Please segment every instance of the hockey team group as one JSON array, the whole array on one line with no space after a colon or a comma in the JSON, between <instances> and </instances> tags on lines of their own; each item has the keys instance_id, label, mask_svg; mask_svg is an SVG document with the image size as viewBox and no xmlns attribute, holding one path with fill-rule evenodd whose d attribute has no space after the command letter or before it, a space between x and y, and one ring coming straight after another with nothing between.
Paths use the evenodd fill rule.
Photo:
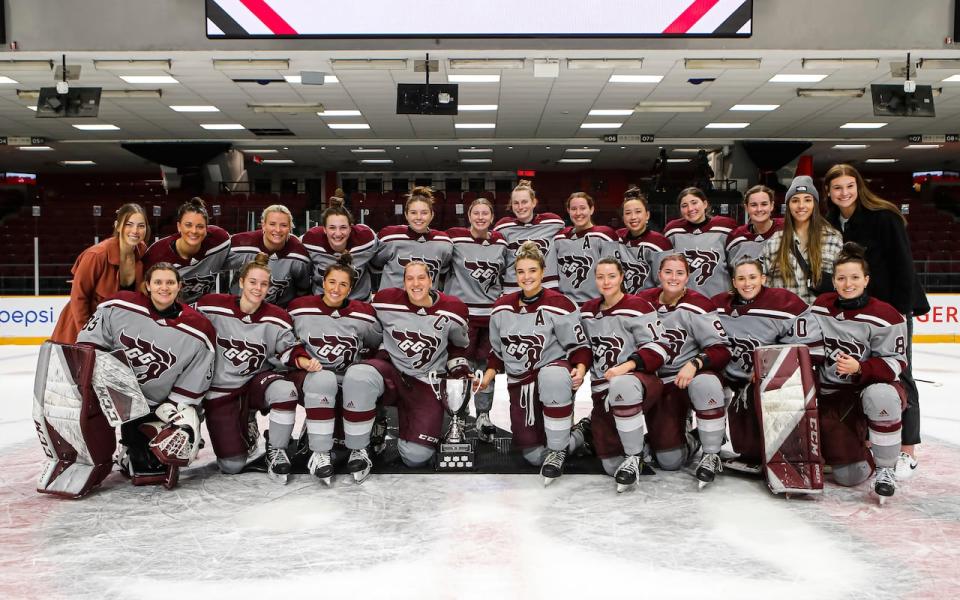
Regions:
<instances>
[{"instance_id":1,"label":"hockey team group","mask_svg":"<svg viewBox=\"0 0 960 600\"><path fill-rule=\"evenodd\" d=\"M756 404L755 351L765 346L790 345L793 369L807 368L819 415L819 430L786 432L798 449L786 460L828 467L836 484L853 487L874 476L873 490L882 500L893 495L901 472L901 412L908 406L901 375L908 370L908 328L903 312L867 292L871 272L862 247L844 242L818 211L819 192L809 177L797 177L787 193L784 219L775 218L774 192L760 185L743 195L749 222L740 226L728 217L711 215L707 194L689 187L677 198L681 216L658 233L648 228L649 205L635 187L623 196L621 230L593 224L594 200L580 191L565 200L571 227L553 213L539 213L532 184L523 180L511 193L510 215L496 221L492 202L480 197L466 208L469 227L434 230L432 190L414 187L404 202L406 225L386 226L377 234L336 203L300 239L292 235L293 215L281 204L263 209L261 229L232 235L210 223L202 200L195 198L179 208L176 233L146 247L150 229L142 208L131 203L118 210L114 237L84 252L75 263L72 298L38 364L34 417L48 460L37 489L74 498L91 492L116 465L135 484L176 485L178 469L191 463L201 446L200 422L204 422L221 473L240 473L261 443L256 413L269 414L265 459L268 477L285 483L292 472L290 448L298 405L304 408L308 471L328 486L342 463L358 484L369 477L386 433L385 406L397 407L399 456L409 468L433 462L451 415L463 415L473 398L478 444L493 442L497 431L490 418L495 375L506 374L512 445L550 483L560 478L571 454L594 454L622 492L641 485L643 469L678 470L690 464L700 487L713 482L725 465L760 472L775 442L764 438ZM137 411L105 364L120 359L146 403ZM591 415L573 424L574 394L588 380L593 402ZM222 271L233 272L230 294L212 293ZM727 437L737 456L719 456ZM99 298L102 281L116 293Z\"/></svg>"}]
</instances>

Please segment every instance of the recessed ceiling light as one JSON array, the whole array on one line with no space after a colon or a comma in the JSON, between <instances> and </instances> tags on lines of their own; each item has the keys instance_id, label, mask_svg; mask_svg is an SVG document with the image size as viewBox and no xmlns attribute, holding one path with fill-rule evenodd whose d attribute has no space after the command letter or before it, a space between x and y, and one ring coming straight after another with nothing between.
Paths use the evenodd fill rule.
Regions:
<instances>
[{"instance_id":1,"label":"recessed ceiling light","mask_svg":"<svg viewBox=\"0 0 960 600\"><path fill-rule=\"evenodd\" d=\"M557 161L559 163L591 163L593 159L587 158L563 158Z\"/></svg>"},{"instance_id":2,"label":"recessed ceiling light","mask_svg":"<svg viewBox=\"0 0 960 600\"><path fill-rule=\"evenodd\" d=\"M119 77L125 82L133 84L176 84L180 82L172 76L166 75L146 76L142 75L120 75Z\"/></svg>"},{"instance_id":3,"label":"recessed ceiling light","mask_svg":"<svg viewBox=\"0 0 960 600\"><path fill-rule=\"evenodd\" d=\"M712 101L640 101L635 107L635 112L703 112L712 105Z\"/></svg>"},{"instance_id":4,"label":"recessed ceiling light","mask_svg":"<svg viewBox=\"0 0 960 600\"><path fill-rule=\"evenodd\" d=\"M19 82L11 78L4 76L0 76L0 84L15 84L19 83Z\"/></svg>"},{"instance_id":5,"label":"recessed ceiling light","mask_svg":"<svg viewBox=\"0 0 960 600\"><path fill-rule=\"evenodd\" d=\"M497 125L494 123L455 123L455 129L494 129Z\"/></svg>"},{"instance_id":6,"label":"recessed ceiling light","mask_svg":"<svg viewBox=\"0 0 960 600\"><path fill-rule=\"evenodd\" d=\"M617 129L622 127L623 123L603 122L597 122L595 123L584 123L580 125L580 128L589 129Z\"/></svg>"},{"instance_id":7,"label":"recessed ceiling light","mask_svg":"<svg viewBox=\"0 0 960 600\"><path fill-rule=\"evenodd\" d=\"M761 58L705 58L695 59L685 59L684 64L685 68L689 70L697 70L706 69L710 70L719 69L756 69L760 68L761 62Z\"/></svg>"},{"instance_id":8,"label":"recessed ceiling light","mask_svg":"<svg viewBox=\"0 0 960 600\"><path fill-rule=\"evenodd\" d=\"M219 110L216 106L208 105L173 105L169 107L176 112L219 112Z\"/></svg>"},{"instance_id":9,"label":"recessed ceiling light","mask_svg":"<svg viewBox=\"0 0 960 600\"><path fill-rule=\"evenodd\" d=\"M698 153L702 150L698 148L675 148L671 150L671 152L680 153Z\"/></svg>"},{"instance_id":10,"label":"recessed ceiling light","mask_svg":"<svg viewBox=\"0 0 960 600\"><path fill-rule=\"evenodd\" d=\"M582 147L584 148L567 148L566 151L572 153L593 153L600 152L600 148Z\"/></svg>"},{"instance_id":11,"label":"recessed ceiling light","mask_svg":"<svg viewBox=\"0 0 960 600\"><path fill-rule=\"evenodd\" d=\"M942 82L960 82L960 74L956 74L942 80Z\"/></svg>"},{"instance_id":12,"label":"recessed ceiling light","mask_svg":"<svg viewBox=\"0 0 960 600\"><path fill-rule=\"evenodd\" d=\"M628 116L634 113L633 109L591 109L588 114L590 116Z\"/></svg>"},{"instance_id":13,"label":"recessed ceiling light","mask_svg":"<svg viewBox=\"0 0 960 600\"><path fill-rule=\"evenodd\" d=\"M898 159L892 158L870 158L865 161L867 163L874 163L885 164L894 163L898 161Z\"/></svg>"},{"instance_id":14,"label":"recessed ceiling light","mask_svg":"<svg viewBox=\"0 0 960 600\"><path fill-rule=\"evenodd\" d=\"M905 149L911 149L915 150L926 149L936 149L941 147L937 144L911 144L906 146L905 145Z\"/></svg>"},{"instance_id":15,"label":"recessed ceiling light","mask_svg":"<svg viewBox=\"0 0 960 600\"><path fill-rule=\"evenodd\" d=\"M370 129L369 124L363 123L328 123L327 125L330 129L351 130L365 130Z\"/></svg>"},{"instance_id":16,"label":"recessed ceiling light","mask_svg":"<svg viewBox=\"0 0 960 600\"><path fill-rule=\"evenodd\" d=\"M493 152L493 148L459 148L457 152L464 153L488 153Z\"/></svg>"},{"instance_id":17,"label":"recessed ceiling light","mask_svg":"<svg viewBox=\"0 0 960 600\"><path fill-rule=\"evenodd\" d=\"M474 59L449 59L448 62L450 69L523 69L525 65L525 59L493 59L478 58Z\"/></svg>"},{"instance_id":18,"label":"recessed ceiling light","mask_svg":"<svg viewBox=\"0 0 960 600\"><path fill-rule=\"evenodd\" d=\"M709 123L704 128L711 129L740 129L748 127L751 123L741 122L715 122Z\"/></svg>"},{"instance_id":19,"label":"recessed ceiling light","mask_svg":"<svg viewBox=\"0 0 960 600\"><path fill-rule=\"evenodd\" d=\"M668 158L667 161L669 163L688 163L692 160L689 158Z\"/></svg>"},{"instance_id":20,"label":"recessed ceiling light","mask_svg":"<svg viewBox=\"0 0 960 600\"><path fill-rule=\"evenodd\" d=\"M360 163L365 164L392 164L394 161L391 159L364 159L359 161Z\"/></svg>"},{"instance_id":21,"label":"recessed ceiling light","mask_svg":"<svg viewBox=\"0 0 960 600\"><path fill-rule=\"evenodd\" d=\"M73 127L79 130L88 131L111 131L120 129L118 126L110 124L74 124Z\"/></svg>"},{"instance_id":22,"label":"recessed ceiling light","mask_svg":"<svg viewBox=\"0 0 960 600\"><path fill-rule=\"evenodd\" d=\"M59 164L66 166L92 166L96 164L93 160L65 160L63 161L59 161Z\"/></svg>"},{"instance_id":23,"label":"recessed ceiling light","mask_svg":"<svg viewBox=\"0 0 960 600\"><path fill-rule=\"evenodd\" d=\"M840 97L859 98L865 95L865 88L827 88L823 89L809 88L797 88L797 97L817 98L826 97Z\"/></svg>"},{"instance_id":24,"label":"recessed ceiling light","mask_svg":"<svg viewBox=\"0 0 960 600\"><path fill-rule=\"evenodd\" d=\"M262 161L261 160L261 164L272 164L276 165L285 164L294 164L294 160L290 159L266 159Z\"/></svg>"},{"instance_id":25,"label":"recessed ceiling light","mask_svg":"<svg viewBox=\"0 0 960 600\"><path fill-rule=\"evenodd\" d=\"M278 153L278 149L261 149L245 148L241 148L241 151L245 153L258 154L274 154Z\"/></svg>"},{"instance_id":26,"label":"recessed ceiling light","mask_svg":"<svg viewBox=\"0 0 960 600\"><path fill-rule=\"evenodd\" d=\"M777 74L768 80L769 82L778 83L816 83L821 81L828 76L824 74Z\"/></svg>"},{"instance_id":27,"label":"recessed ceiling light","mask_svg":"<svg viewBox=\"0 0 960 600\"><path fill-rule=\"evenodd\" d=\"M732 111L773 111L781 106L778 104L738 104L733 106L728 110Z\"/></svg>"},{"instance_id":28,"label":"recessed ceiling light","mask_svg":"<svg viewBox=\"0 0 960 600\"><path fill-rule=\"evenodd\" d=\"M351 152L356 153L386 153L385 149L379 148L356 148L351 150Z\"/></svg>"},{"instance_id":29,"label":"recessed ceiling light","mask_svg":"<svg viewBox=\"0 0 960 600\"><path fill-rule=\"evenodd\" d=\"M475 105L459 105L458 108L459 111L494 111L498 110L498 104L477 104Z\"/></svg>"},{"instance_id":30,"label":"recessed ceiling light","mask_svg":"<svg viewBox=\"0 0 960 600\"><path fill-rule=\"evenodd\" d=\"M869 146L866 144L837 144L831 147L834 149L841 150L853 150L864 149Z\"/></svg>"},{"instance_id":31,"label":"recessed ceiling light","mask_svg":"<svg viewBox=\"0 0 960 600\"><path fill-rule=\"evenodd\" d=\"M230 123L201 123L200 126L207 130L242 130L246 128L242 124Z\"/></svg>"},{"instance_id":32,"label":"recessed ceiling light","mask_svg":"<svg viewBox=\"0 0 960 600\"><path fill-rule=\"evenodd\" d=\"M38 146L19 146L18 149L22 151L52 151L53 147L42 145Z\"/></svg>"},{"instance_id":33,"label":"recessed ceiling light","mask_svg":"<svg viewBox=\"0 0 960 600\"><path fill-rule=\"evenodd\" d=\"M822 68L831 69L856 67L857 68L876 69L879 65L879 59L875 58L820 58L806 59L806 58L801 61L802 68L807 69L817 69Z\"/></svg>"},{"instance_id":34,"label":"recessed ceiling light","mask_svg":"<svg viewBox=\"0 0 960 600\"><path fill-rule=\"evenodd\" d=\"M659 83L663 78L663 76L657 75L611 75L608 81L610 83Z\"/></svg>"},{"instance_id":35,"label":"recessed ceiling light","mask_svg":"<svg viewBox=\"0 0 960 600\"><path fill-rule=\"evenodd\" d=\"M453 83L496 83L500 81L500 75L496 74L489 75L447 75L448 82Z\"/></svg>"},{"instance_id":36,"label":"recessed ceiling light","mask_svg":"<svg viewBox=\"0 0 960 600\"><path fill-rule=\"evenodd\" d=\"M285 70L289 69L289 59L213 59L212 62L213 67L218 70Z\"/></svg>"},{"instance_id":37,"label":"recessed ceiling light","mask_svg":"<svg viewBox=\"0 0 960 600\"><path fill-rule=\"evenodd\" d=\"M325 110L321 112L317 112L317 115L323 117L349 117L362 116L361 111L357 110Z\"/></svg>"},{"instance_id":38,"label":"recessed ceiling light","mask_svg":"<svg viewBox=\"0 0 960 600\"><path fill-rule=\"evenodd\" d=\"M492 163L492 159L488 158L470 158L466 159L460 159L460 163L476 164L477 163Z\"/></svg>"},{"instance_id":39,"label":"recessed ceiling light","mask_svg":"<svg viewBox=\"0 0 960 600\"><path fill-rule=\"evenodd\" d=\"M283 75L284 79L289 83L294 84L302 84L302 75ZM339 79L333 75L324 75L324 83L327 84L339 83Z\"/></svg>"},{"instance_id":40,"label":"recessed ceiling light","mask_svg":"<svg viewBox=\"0 0 960 600\"><path fill-rule=\"evenodd\" d=\"M876 129L881 128L889 124L885 122L849 122L840 126L840 128L853 129Z\"/></svg>"},{"instance_id":41,"label":"recessed ceiling light","mask_svg":"<svg viewBox=\"0 0 960 600\"><path fill-rule=\"evenodd\" d=\"M129 70L145 70L162 71L169 70L172 66L172 61L169 59L132 59L128 60L94 60L94 68L98 70L124 71Z\"/></svg>"}]
</instances>

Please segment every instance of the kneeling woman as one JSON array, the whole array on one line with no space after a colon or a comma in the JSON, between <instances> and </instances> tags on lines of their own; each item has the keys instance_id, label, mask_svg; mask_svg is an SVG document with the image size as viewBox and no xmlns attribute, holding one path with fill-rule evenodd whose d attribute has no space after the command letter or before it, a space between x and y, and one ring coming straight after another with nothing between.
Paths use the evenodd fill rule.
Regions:
<instances>
[{"instance_id":1,"label":"kneeling woman","mask_svg":"<svg viewBox=\"0 0 960 600\"><path fill-rule=\"evenodd\" d=\"M894 494L896 486L894 470L899 456L901 437L901 416L906 396L899 377L906 368L907 327L903 316L892 306L868 295L869 271L862 246L846 243L835 263L833 282L836 292L828 292L818 297L813 308L823 333L825 358L823 367L819 370L821 430L825 462L832 466L834 479L838 484L848 486L858 485L870 476L873 462L877 467L874 488L881 501ZM869 439L871 450L865 446Z\"/></svg>"},{"instance_id":2,"label":"kneeling woman","mask_svg":"<svg viewBox=\"0 0 960 600\"><path fill-rule=\"evenodd\" d=\"M643 291L640 295L657 309L664 329L660 339L670 345L672 358L657 371L665 386L662 397L654 408L645 412L649 431L648 439L660 467L666 470L677 470L694 456L698 446L702 443L703 454L695 473L702 487L711 482L721 467L719 453L725 430L724 394L719 376L730 358L727 337L717 315L716 308L707 297L686 288L690 273L688 262L683 254L671 254L662 259L659 270L661 287ZM697 417L699 441L685 430L691 403Z\"/></svg>"},{"instance_id":3,"label":"kneeling woman","mask_svg":"<svg viewBox=\"0 0 960 600\"><path fill-rule=\"evenodd\" d=\"M121 425L121 456L118 462L122 473L131 478L135 484L163 483L170 488L176 483L176 469L160 463L148 448L150 428L140 427L158 418L169 423L193 424L196 428L189 436L193 446L191 460L199 449L199 427L196 409L208 388L214 363L214 341L217 336L209 321L193 309L177 302L182 282L179 272L170 263L156 263L145 273L145 293L124 291L101 303L78 335L77 342L91 344L106 351L120 350L124 352L139 382L141 389L153 412L145 417Z\"/></svg>"},{"instance_id":4,"label":"kneeling woman","mask_svg":"<svg viewBox=\"0 0 960 600\"><path fill-rule=\"evenodd\" d=\"M208 317L216 330L216 364L211 385L204 402L207 427L220 470L228 474L238 474L247 463L248 457L257 446L259 434L255 426L251 428L251 411L271 409L270 426L270 441L267 446L267 474L273 480L285 482L292 468L285 449L293 426L298 396L293 382L271 368L282 365L310 368L310 359L299 345L293 331L293 324L286 311L265 301L270 287L271 274L268 255L262 253L243 266L239 274L240 295L207 294L196 302L197 309Z\"/></svg>"},{"instance_id":5,"label":"kneeling woman","mask_svg":"<svg viewBox=\"0 0 960 600\"><path fill-rule=\"evenodd\" d=\"M349 401L344 411L348 447L352 450L366 447L369 443L378 401L397 407L399 423L398 449L402 460L409 467L425 466L434 456L443 424L445 400L441 379L466 379L470 377L470 367L464 355L469 344L467 306L457 298L435 291L428 264L413 259L403 267L403 288L387 288L375 293L372 304L383 329L382 349L374 358L349 366L343 378L343 394ZM370 466L350 461L347 469L356 474Z\"/></svg>"},{"instance_id":6,"label":"kneeling woman","mask_svg":"<svg viewBox=\"0 0 960 600\"><path fill-rule=\"evenodd\" d=\"M591 359L589 345L580 323L580 314L576 306L562 294L542 287L545 264L544 258L535 242L524 242L516 256L515 271L520 291L502 296L492 307L489 332L491 347L488 363L480 388L484 389L492 383L497 372L503 371L507 373L513 446L521 450L525 459L532 465L540 466L545 486L561 475L567 454L583 442L582 422L573 436L571 430L574 391L580 387Z\"/></svg>"},{"instance_id":7,"label":"kneeling woman","mask_svg":"<svg viewBox=\"0 0 960 600\"><path fill-rule=\"evenodd\" d=\"M299 371L290 376L300 389L306 413L306 428L311 456L308 462L308 471L329 486L334 470L331 453L333 447L338 404L342 398L341 386L347 368L376 351L382 341L382 330L371 305L363 301L350 299L357 276L349 254L342 254L337 261L324 269L322 279L322 295L307 296L295 299L288 307L294 322L295 330L313 363L306 371ZM367 448L368 436L358 436L357 428L370 432L365 427L375 418L375 410L363 411L342 407L344 441L351 453L348 460L356 482L362 482L370 472L373 463Z\"/></svg>"},{"instance_id":8,"label":"kneeling woman","mask_svg":"<svg viewBox=\"0 0 960 600\"><path fill-rule=\"evenodd\" d=\"M594 447L607 473L615 477L618 491L622 492L638 482L643 466L644 424L643 411L653 406L659 398L662 386L656 372L670 356L667 343L657 340L662 329L657 312L649 302L631 294L624 294L624 269L618 259L608 257L599 260L595 272L595 282L601 296L586 303L582 309L582 322L593 352L591 384L593 398L592 431Z\"/></svg>"},{"instance_id":9,"label":"kneeling woman","mask_svg":"<svg viewBox=\"0 0 960 600\"><path fill-rule=\"evenodd\" d=\"M712 300L717 307L720 322L728 336L732 356L723 373L726 393L729 399L728 418L732 447L741 456L729 463L732 468L755 471L763 461L763 441L760 430L759 418L753 399L753 350L761 346L776 344L799 344L808 346L815 363L822 360L822 338L819 324L806 303L794 293L781 288L767 288L760 260L746 256L736 263L732 279L734 290L715 296Z\"/></svg>"}]
</instances>

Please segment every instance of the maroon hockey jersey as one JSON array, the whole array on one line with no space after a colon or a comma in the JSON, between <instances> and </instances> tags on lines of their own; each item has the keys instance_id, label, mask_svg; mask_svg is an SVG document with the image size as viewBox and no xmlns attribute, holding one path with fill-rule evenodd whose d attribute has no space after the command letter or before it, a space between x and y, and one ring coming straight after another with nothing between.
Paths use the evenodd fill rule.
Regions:
<instances>
[{"instance_id":1,"label":"maroon hockey jersey","mask_svg":"<svg viewBox=\"0 0 960 600\"><path fill-rule=\"evenodd\" d=\"M178 233L160 239L150 246L143 258L143 263L145 272L153 265L160 262L170 262L179 272L183 280L179 297L182 302L191 304L203 295L214 291L217 275L224 270L230 247L230 236L227 231L214 225L208 225L206 238L202 241L198 254L188 259L181 257L176 250L175 244L182 236Z\"/></svg>"},{"instance_id":2,"label":"maroon hockey jersey","mask_svg":"<svg viewBox=\"0 0 960 600\"><path fill-rule=\"evenodd\" d=\"M347 241L346 250L352 257L352 266L356 274L356 281L351 291L350 299L368 300L372 292L370 270L368 264L375 255L379 244L377 237L370 227L362 224L356 224L351 227L351 231ZM322 279L325 269L339 259L342 254L331 250L324 227L316 226L307 231L303 236L301 241L308 252L313 269L313 295L323 295Z\"/></svg>"},{"instance_id":3,"label":"maroon hockey jersey","mask_svg":"<svg viewBox=\"0 0 960 600\"><path fill-rule=\"evenodd\" d=\"M413 261L421 261L427 265L435 288L441 288L441 278L448 271L453 250L450 239L445 232L432 229L425 233L418 233L405 225L385 226L380 232L380 244L376 254L370 262L375 269L382 271L380 285L380 290L391 288L399 288L403 286L403 274L406 264Z\"/></svg>"},{"instance_id":4,"label":"maroon hockey jersey","mask_svg":"<svg viewBox=\"0 0 960 600\"><path fill-rule=\"evenodd\" d=\"M230 293L239 295L239 285L237 274L242 267L255 259L258 253L268 254L271 273L271 284L265 301L284 307L295 297L311 293L311 266L307 251L299 239L291 235L283 248L275 252L266 249L261 229L232 235L231 248L226 267L235 271Z\"/></svg>"},{"instance_id":5,"label":"maroon hockey jersey","mask_svg":"<svg viewBox=\"0 0 960 600\"><path fill-rule=\"evenodd\" d=\"M637 294L641 291L658 285L657 269L662 256L669 253L672 249L672 245L668 239L658 232L647 229L638 236L633 236L627 228L622 228L616 231L619 242L616 256L621 262L624 268L624 284L627 293Z\"/></svg>"},{"instance_id":6,"label":"maroon hockey jersey","mask_svg":"<svg viewBox=\"0 0 960 600\"><path fill-rule=\"evenodd\" d=\"M374 353L382 342L382 329L371 304L357 300L350 300L343 306L335 308L326 305L320 296L306 296L294 300L289 306L289 313L293 320L296 333L310 355L320 361L324 368L342 375L350 365Z\"/></svg>"},{"instance_id":7,"label":"maroon hockey jersey","mask_svg":"<svg viewBox=\"0 0 960 600\"><path fill-rule=\"evenodd\" d=\"M535 242L546 260L546 271L544 275L544 287L557 287L557 274L555 268L555 260L551 260L551 253L555 236L565 225L563 219L556 214L547 212L534 215L529 223L523 223L514 217L505 217L499 220L493 230L503 235L508 244L509 254L509 263L506 268L504 278L504 292L513 293L519 289L516 282L515 263L516 254L522 244L527 241Z\"/></svg>"}]
</instances>

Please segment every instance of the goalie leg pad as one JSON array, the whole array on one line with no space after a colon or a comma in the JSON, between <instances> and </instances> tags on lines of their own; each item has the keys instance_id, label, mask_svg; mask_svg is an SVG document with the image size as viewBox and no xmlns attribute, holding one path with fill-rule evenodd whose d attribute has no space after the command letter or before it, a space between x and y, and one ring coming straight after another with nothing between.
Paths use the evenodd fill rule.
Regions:
<instances>
[{"instance_id":1,"label":"goalie leg pad","mask_svg":"<svg viewBox=\"0 0 960 600\"><path fill-rule=\"evenodd\" d=\"M104 416L91 384L96 360L96 353L91 347L46 342L41 346L35 379L33 415L35 426L43 449L49 460L39 478L37 491L72 498L82 497L98 486L111 470L116 441L115 431Z\"/></svg>"}]
</instances>

